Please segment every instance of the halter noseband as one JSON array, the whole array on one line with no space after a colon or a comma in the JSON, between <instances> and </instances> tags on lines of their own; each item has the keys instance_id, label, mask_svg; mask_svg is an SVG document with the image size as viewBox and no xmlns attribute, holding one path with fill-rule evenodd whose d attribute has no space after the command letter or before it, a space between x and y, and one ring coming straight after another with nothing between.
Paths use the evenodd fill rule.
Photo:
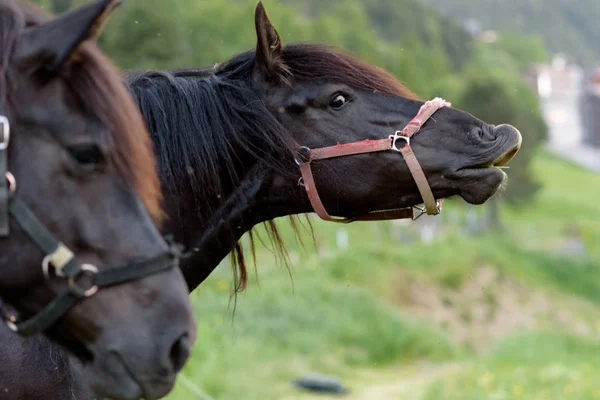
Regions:
<instances>
[{"instance_id":1,"label":"halter noseband","mask_svg":"<svg viewBox=\"0 0 600 400\"><path fill-rule=\"evenodd\" d=\"M423 104L418 113L403 129L385 139L373 140L367 140L314 149L303 146L297 150L303 160L296 160L302 175L300 182L305 188L310 202L315 212L323 220L340 223L348 223L356 221L375 221L401 219L417 219L426 213L430 215L438 215L441 211L443 199L436 200L432 192L426 177L410 145L411 137L418 132L426 121L438 110L451 104L440 98L436 98ZM371 212L359 217L351 218L332 217L326 210L319 196L311 167L312 161L361 154L392 150L401 153L412 175L424 202L424 207L419 206L377 211ZM399 145L399 142L404 142L404 145Z\"/></svg>"},{"instance_id":2,"label":"halter noseband","mask_svg":"<svg viewBox=\"0 0 600 400\"><path fill-rule=\"evenodd\" d=\"M27 336L45 331L55 323L68 311L80 301L97 293L100 289L125 283L169 270L177 266L179 258L179 249L173 245L170 250L150 259L100 271L96 266L79 262L71 250L55 238L22 200L16 195L17 183L13 174L7 170L7 151L10 140L10 124L5 116L0 114L0 240L10 235L9 216L13 218L38 247L46 254L42 262L42 269L46 280L50 280L50 269L54 270L53 275L66 280L69 286L54 298L48 305L28 320L20 322L14 314L4 309L0 309L8 327L23 336ZM83 287L78 284L79 280L86 275L93 278L93 283Z\"/></svg>"}]
</instances>

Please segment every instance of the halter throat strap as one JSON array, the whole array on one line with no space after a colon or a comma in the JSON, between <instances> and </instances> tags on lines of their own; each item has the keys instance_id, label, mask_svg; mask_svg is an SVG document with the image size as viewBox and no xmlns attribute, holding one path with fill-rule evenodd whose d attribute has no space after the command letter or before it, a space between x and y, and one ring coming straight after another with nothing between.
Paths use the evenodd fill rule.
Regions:
<instances>
[{"instance_id":1,"label":"halter throat strap","mask_svg":"<svg viewBox=\"0 0 600 400\"><path fill-rule=\"evenodd\" d=\"M416 157L410 145L410 140L432 116L438 110L451 104L440 98L436 98L424 103L417 114L401 131L397 131L386 139L372 140L367 140L314 149L299 147L298 152L301 161L297 160L302 176L300 183L304 186L313 209L321 219L332 222L345 223L356 221L374 221L404 219L411 219L415 220L426 213L430 215L436 215L440 213L443 200L436 200L429 185L427 178ZM401 153L411 173L423 200L424 207L409 207L387 210L374 211L362 216L353 218L344 218L334 217L329 214L323 204L318 193L315 180L312 172L311 163L314 161L354 155L372 153L382 151L395 151Z\"/></svg>"}]
</instances>

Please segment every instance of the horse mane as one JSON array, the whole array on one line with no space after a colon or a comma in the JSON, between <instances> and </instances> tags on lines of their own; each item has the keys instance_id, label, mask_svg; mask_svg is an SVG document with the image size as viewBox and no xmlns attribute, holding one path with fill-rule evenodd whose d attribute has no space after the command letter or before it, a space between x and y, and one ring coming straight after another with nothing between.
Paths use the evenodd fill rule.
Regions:
<instances>
[{"instance_id":1,"label":"horse mane","mask_svg":"<svg viewBox=\"0 0 600 400\"><path fill-rule=\"evenodd\" d=\"M290 175L288 162L293 162L289 133L270 112L263 101L251 87L251 80L255 59L255 51L250 51L239 54L213 68L131 72L125 79L145 118L148 129L153 137L161 175L171 197L178 201L191 193L195 203L196 221L189 223L204 224L222 202L224 193L231 190L240 180L240 172L251 166L247 162L264 163L285 176ZM322 81L343 83L356 88L413 99L417 98L391 74L350 55L323 45L309 44L293 44L284 47L282 58L290 72L292 81ZM247 272L244 251L239 242L232 247L236 293L246 288ZM285 245L274 221L267 221L266 231L278 254L287 260ZM292 226L298 237L298 225L294 219ZM252 251L254 255L253 233L251 229L250 234ZM240 156L240 149L246 153Z\"/></svg>"},{"instance_id":2,"label":"horse mane","mask_svg":"<svg viewBox=\"0 0 600 400\"><path fill-rule=\"evenodd\" d=\"M119 72L92 41L87 41L80 46L75 57L60 71L60 77L71 91L84 112L98 119L106 128L97 140L112 150L109 161L125 179L127 184L133 184L146 208L156 223L160 224L163 218L160 181L156 169L156 162L148 133L140 113L123 83ZM0 87L4 87L5 72L9 65L12 49L25 27L38 25L49 20L49 16L43 11L35 6L9 0L0 0Z\"/></svg>"},{"instance_id":3,"label":"horse mane","mask_svg":"<svg viewBox=\"0 0 600 400\"><path fill-rule=\"evenodd\" d=\"M344 84L359 89L416 100L418 97L401 83L396 77L384 69L369 63L346 51L328 45L311 43L297 43L288 45L283 48L282 61L285 65L285 69L290 72L292 82L328 82ZM255 51L248 51L234 56L229 60L210 69L198 69L178 70L177 74L205 74L215 73L220 76L231 78L243 78L251 74L255 61Z\"/></svg>"}]
</instances>

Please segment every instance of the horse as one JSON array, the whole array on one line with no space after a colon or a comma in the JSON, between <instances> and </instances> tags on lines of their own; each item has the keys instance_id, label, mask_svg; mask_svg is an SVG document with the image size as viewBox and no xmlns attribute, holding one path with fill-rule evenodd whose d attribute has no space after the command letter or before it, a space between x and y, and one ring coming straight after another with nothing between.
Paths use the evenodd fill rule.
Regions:
<instances>
[{"instance_id":1,"label":"horse","mask_svg":"<svg viewBox=\"0 0 600 400\"><path fill-rule=\"evenodd\" d=\"M484 204L505 182L508 176L498 167L508 163L518 151L522 140L520 132L510 125L491 126L463 111L449 107L441 108L421 126L419 132L409 139L398 134L428 104L421 101L388 72L341 51L317 44L293 44L285 46L260 1L255 10L256 50L241 53L222 63L206 69L132 72L126 76L126 82L142 113L155 145L168 219L162 232L168 232L193 252L180 264L189 287L193 291L232 249L236 252L237 240L257 224L268 221L273 242L281 242L272 219L315 211L324 219L337 220L329 215L347 217L337 223L359 219L387 219L376 211L404 210L432 197L440 199L458 195L471 204ZM421 179L417 179L405 157L392 145L412 150L431 190L428 197ZM246 275L242 253L237 251L239 274L238 290L244 288ZM329 158L331 152L346 152L339 157ZM370 152L383 143L385 151Z\"/></svg>"},{"instance_id":2,"label":"horse","mask_svg":"<svg viewBox=\"0 0 600 400\"><path fill-rule=\"evenodd\" d=\"M195 327L184 280L177 266L180 250L161 236L157 227L163 217L160 183L148 133L140 114L121 80L121 76L95 45L100 29L119 1L100 0L52 20L36 8L13 0L0 0L0 269L0 314L6 323L5 329L26 336L41 332L86 363L90 386L100 395L118 399L157 399L168 392L188 356L195 337ZM17 348L2 346L2 361L9 366ZM13 399L20 395L2 385L0 395ZM16 342L25 340L14 334L2 336ZM34 359L48 355L37 351L31 355ZM19 377L12 371L2 377ZM53 349L46 340L46 351ZM32 384L40 382L34 374Z\"/></svg>"},{"instance_id":3,"label":"horse","mask_svg":"<svg viewBox=\"0 0 600 400\"><path fill-rule=\"evenodd\" d=\"M247 276L244 253L237 240L259 223L266 222L274 243L284 246L272 219L312 212L315 206L305 188L318 188L319 200L329 214L354 219L387 217L375 211L400 210L407 216L406 209L422 202L424 198L403 155L391 149L310 162L313 186L305 180L299 166L306 164L307 148L314 150L342 143L380 143L403 128L426 105L388 73L341 51L314 44L284 45L260 2L255 13L257 50L242 53L221 64L207 69L131 72L124 79L145 120L153 141L163 188L164 207L168 217L161 232L171 234L189 250L180 263L190 291L194 290L213 270L226 255L233 251L237 270L236 290L243 290ZM402 151L409 143L436 199L458 195L473 204L485 203L505 182L506 176L502 170L493 167L505 164L518 152L522 135L509 125L491 126L462 111L445 106L435 112L410 139L395 139Z\"/></svg>"}]
</instances>

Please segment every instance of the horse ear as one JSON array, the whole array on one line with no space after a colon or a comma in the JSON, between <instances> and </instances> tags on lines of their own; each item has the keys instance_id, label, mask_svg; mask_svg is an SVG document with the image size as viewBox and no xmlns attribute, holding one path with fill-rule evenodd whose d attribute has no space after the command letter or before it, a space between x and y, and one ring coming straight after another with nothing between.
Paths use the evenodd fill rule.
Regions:
<instances>
[{"instance_id":1,"label":"horse ear","mask_svg":"<svg viewBox=\"0 0 600 400\"><path fill-rule=\"evenodd\" d=\"M74 10L43 24L27 28L24 33L14 56L17 63L22 66L36 71L42 68L52 74L57 73L61 67L76 57L81 44L89 40L95 40L101 32L112 11L120 4L120 0L99 0L93 3Z\"/></svg>"},{"instance_id":2,"label":"horse ear","mask_svg":"<svg viewBox=\"0 0 600 400\"><path fill-rule=\"evenodd\" d=\"M255 66L260 73L266 74L267 78L284 78L283 74L285 74L286 70L282 57L283 51L283 45L279 34L270 21L262 1L259 1L255 10L255 26L257 37L256 60Z\"/></svg>"}]
</instances>

